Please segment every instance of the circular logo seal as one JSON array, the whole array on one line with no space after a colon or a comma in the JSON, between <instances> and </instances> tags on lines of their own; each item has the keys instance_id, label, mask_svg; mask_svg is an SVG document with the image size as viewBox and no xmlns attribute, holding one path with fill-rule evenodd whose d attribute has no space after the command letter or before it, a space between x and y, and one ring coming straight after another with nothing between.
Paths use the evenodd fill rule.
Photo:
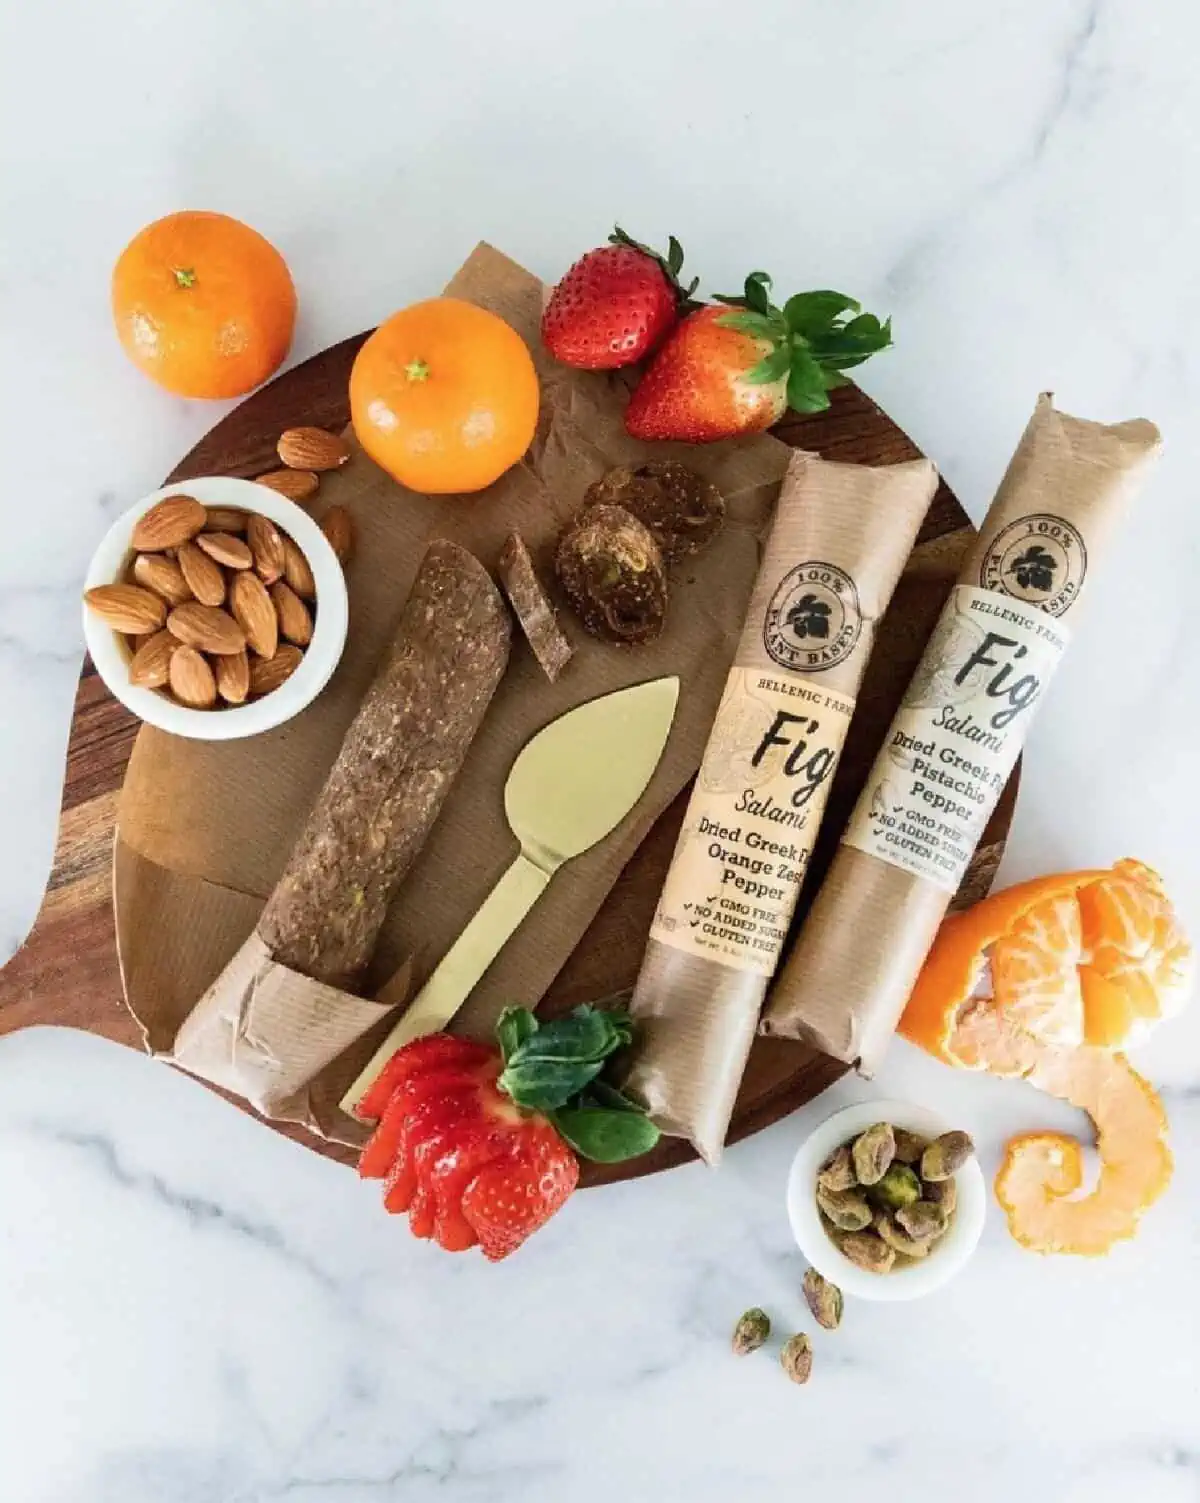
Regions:
<instances>
[{"instance_id":1,"label":"circular logo seal","mask_svg":"<svg viewBox=\"0 0 1200 1503\"><path fill-rule=\"evenodd\" d=\"M796 566L782 578L768 605L763 630L764 645L771 658L785 668L810 672L822 671L844 661L853 650L863 627L857 590L851 577L837 566L815 561Z\"/></svg>"},{"instance_id":2,"label":"circular logo seal","mask_svg":"<svg viewBox=\"0 0 1200 1503\"><path fill-rule=\"evenodd\" d=\"M1050 514L1034 514L1011 524L997 535L982 562L980 580L983 587L1029 603L1054 616L1061 616L1077 597L1086 573L1087 555L1083 537L1070 522Z\"/></svg>"}]
</instances>

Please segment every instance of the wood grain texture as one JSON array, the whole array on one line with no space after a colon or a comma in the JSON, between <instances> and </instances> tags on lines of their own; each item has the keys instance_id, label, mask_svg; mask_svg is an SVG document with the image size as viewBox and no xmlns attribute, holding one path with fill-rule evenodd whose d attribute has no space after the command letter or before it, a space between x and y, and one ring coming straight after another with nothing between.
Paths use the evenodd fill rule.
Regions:
<instances>
[{"instance_id":1,"label":"wood grain texture","mask_svg":"<svg viewBox=\"0 0 1200 1503\"><path fill-rule=\"evenodd\" d=\"M139 1029L124 1006L117 964L111 900L111 860L116 802L138 723L107 691L87 661L77 691L67 758L62 814L51 878L39 916L24 946L0 973L0 1034L44 1023L78 1028L134 1048L144 1046ZM880 638L863 690L813 863L818 878L830 858L838 835L932 625L972 529L960 505L943 482L935 498ZM342 342L276 379L219 422L165 480L168 485L204 474L255 476L278 466L275 443L282 429L301 423L339 430L348 422L347 382L363 334ZM551 1013L630 988L687 803L685 792L658 822L544 1000L543 1011ZM831 412L805 417L789 414L774 432L787 443L842 461L882 464L916 458L920 451L857 387L836 390ZM732 1125L732 1142L759 1131L816 1096L844 1072L841 1064L787 1041L760 1040L753 1051ZM995 811L959 895L973 900L988 890L1001 856L1015 801L1018 768ZM693 1157L687 1145L667 1139L654 1153L627 1166L588 1166L584 1182L594 1184L673 1167ZM351 1151L273 1122L272 1128L338 1160L351 1162Z\"/></svg>"}]
</instances>

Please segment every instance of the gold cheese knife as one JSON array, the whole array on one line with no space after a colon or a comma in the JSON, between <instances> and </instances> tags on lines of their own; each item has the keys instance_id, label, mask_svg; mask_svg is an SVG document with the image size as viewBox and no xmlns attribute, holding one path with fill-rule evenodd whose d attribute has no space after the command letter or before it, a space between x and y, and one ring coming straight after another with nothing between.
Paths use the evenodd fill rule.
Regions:
<instances>
[{"instance_id":1,"label":"gold cheese knife","mask_svg":"<svg viewBox=\"0 0 1200 1503\"><path fill-rule=\"evenodd\" d=\"M660 678L591 700L552 721L525 745L512 766L504 791L505 815L521 846L517 856L342 1100L342 1108L349 1113L393 1053L411 1040L446 1027L561 866L600 842L634 809L659 763L673 721L679 690L678 677Z\"/></svg>"}]
</instances>

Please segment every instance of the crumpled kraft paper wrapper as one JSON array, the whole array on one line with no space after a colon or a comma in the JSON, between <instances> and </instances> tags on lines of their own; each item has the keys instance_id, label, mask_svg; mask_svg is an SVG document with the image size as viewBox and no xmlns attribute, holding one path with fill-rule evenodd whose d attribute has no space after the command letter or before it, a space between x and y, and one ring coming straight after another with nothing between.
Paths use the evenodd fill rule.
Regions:
<instances>
[{"instance_id":1,"label":"crumpled kraft paper wrapper","mask_svg":"<svg viewBox=\"0 0 1200 1503\"><path fill-rule=\"evenodd\" d=\"M512 859L518 847L503 814L503 785L520 748L551 719L596 696L668 673L682 678L679 709L663 760L637 808L608 839L564 868L497 959L459 1017L462 1030L484 1035L507 1003L536 1004L576 945L648 829L696 771L734 651L758 566L759 546L791 451L768 435L699 448L637 443L623 432L626 385L622 377L573 371L543 356L538 331L545 290L538 280L487 245L479 246L446 289L503 315L526 338L539 366L544 400L537 436L528 456L485 494L433 499L403 490L358 451L346 469L324 476L313 514L337 503L353 512L359 547L348 571L351 623L346 653L329 686L310 709L271 733L232 744L186 741L143 726L133 752L119 806L114 883L118 951L128 1003L150 1050L245 1096L253 1088L265 1114L353 1146L364 1133L336 1104L379 1041L394 1003L418 989ZM338 995L337 1007L318 1006L315 984L290 972L265 980L270 957L243 951L234 983L203 1028L178 1036L184 1020L246 941L325 777L396 623L427 543L440 535L464 545L492 569L510 530L520 530L548 584L555 538L588 486L613 466L651 458L678 456L722 489L728 503L728 525L709 552L676 566L667 628L657 641L632 651L596 642L562 611L577 654L556 684L549 684L515 629L513 659L430 839L407 878L384 926L367 990L378 1002Z\"/></svg>"}]
</instances>

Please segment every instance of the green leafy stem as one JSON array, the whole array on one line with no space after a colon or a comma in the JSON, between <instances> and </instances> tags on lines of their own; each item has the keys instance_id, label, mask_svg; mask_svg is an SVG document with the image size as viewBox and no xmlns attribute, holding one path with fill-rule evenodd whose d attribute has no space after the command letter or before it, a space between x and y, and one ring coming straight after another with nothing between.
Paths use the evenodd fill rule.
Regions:
<instances>
[{"instance_id":1,"label":"green leafy stem","mask_svg":"<svg viewBox=\"0 0 1200 1503\"><path fill-rule=\"evenodd\" d=\"M771 343L773 349L748 371L745 379L754 384L768 384L786 380L787 402L792 409L801 413L822 411L829 407L828 390L849 383L845 373L892 344L891 319L881 322L875 315L862 312L860 303L837 291L821 290L800 293L788 299L781 309L770 301L772 280L766 272L754 271L746 279L742 296L715 296L732 311L719 322Z\"/></svg>"},{"instance_id":2,"label":"green leafy stem","mask_svg":"<svg viewBox=\"0 0 1200 1503\"><path fill-rule=\"evenodd\" d=\"M541 1024L532 1011L522 1007L507 1008L497 1023L497 1036L505 1066L497 1084L519 1106L544 1113L576 1152L597 1162L616 1163L641 1155L654 1147L660 1134L639 1105L600 1077L610 1058L632 1041L632 1023L625 1009L610 1010L586 1004L563 1016Z\"/></svg>"}]
</instances>

